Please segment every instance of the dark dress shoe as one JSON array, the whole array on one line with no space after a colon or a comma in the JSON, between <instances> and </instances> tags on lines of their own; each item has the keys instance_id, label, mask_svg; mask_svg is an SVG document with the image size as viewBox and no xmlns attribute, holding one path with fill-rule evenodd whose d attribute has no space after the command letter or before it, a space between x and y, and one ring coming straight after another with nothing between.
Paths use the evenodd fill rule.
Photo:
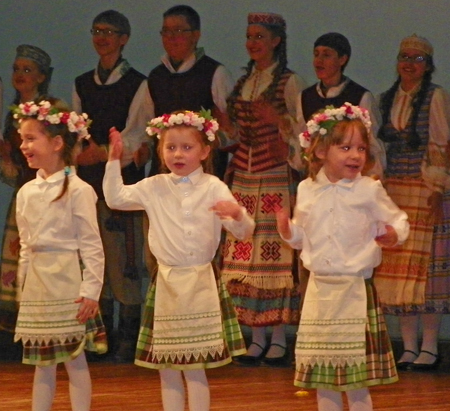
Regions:
<instances>
[{"instance_id":1,"label":"dark dress shoe","mask_svg":"<svg viewBox=\"0 0 450 411\"><path fill-rule=\"evenodd\" d=\"M269 347L263 347L257 343L256 342L252 342L249 347L249 349L251 345L255 345L261 349L261 353L257 356L244 355L236 357L235 356L235 361L242 365L252 366L256 366L260 365L261 361L264 357L267 352L268 348Z\"/></svg>"},{"instance_id":2,"label":"dark dress shoe","mask_svg":"<svg viewBox=\"0 0 450 411\"><path fill-rule=\"evenodd\" d=\"M271 346L277 346L283 349L284 350L284 354L280 357L268 358L266 357L262 359L262 362L266 365L273 367L285 367L290 366L289 359L289 354L287 348L278 344L274 343L275 344L270 344L269 348L269 350Z\"/></svg>"},{"instance_id":3,"label":"dark dress shoe","mask_svg":"<svg viewBox=\"0 0 450 411\"><path fill-rule=\"evenodd\" d=\"M411 363L408 367L409 370L420 371L427 371L436 370L439 366L440 360L440 356L431 352L425 350L421 350L421 352L426 353L430 355L435 358L433 362L428 364L426 363L414 363L416 362Z\"/></svg>"},{"instance_id":4,"label":"dark dress shoe","mask_svg":"<svg viewBox=\"0 0 450 411\"><path fill-rule=\"evenodd\" d=\"M407 361L400 361L402 362L397 362L396 366L397 370L404 371L402 370L407 370L410 365L414 363L413 362ZM418 354L411 350L404 350L404 352L407 352L415 355L417 359L418 355Z\"/></svg>"}]
</instances>

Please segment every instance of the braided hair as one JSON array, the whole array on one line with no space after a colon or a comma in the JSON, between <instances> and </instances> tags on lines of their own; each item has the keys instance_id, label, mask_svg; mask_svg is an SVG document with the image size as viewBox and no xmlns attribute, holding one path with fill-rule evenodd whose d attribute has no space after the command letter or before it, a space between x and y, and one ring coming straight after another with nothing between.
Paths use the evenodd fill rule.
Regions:
<instances>
[{"instance_id":1,"label":"braided hair","mask_svg":"<svg viewBox=\"0 0 450 411\"><path fill-rule=\"evenodd\" d=\"M413 149L417 149L421 143L420 137L416 130L418 117L420 109L426 98L432 79L432 74L435 70L435 67L432 56L427 55L426 62L428 68L424 75L420 88L412 102L411 131L407 138L408 145ZM380 102L380 108L382 116L382 126L379 131L379 138L383 141L387 142L395 140L396 138L385 134L384 126L389 122L390 114L396 93L401 81L400 75L393 85L383 96Z\"/></svg>"},{"instance_id":2,"label":"braided hair","mask_svg":"<svg viewBox=\"0 0 450 411\"><path fill-rule=\"evenodd\" d=\"M288 62L287 59L287 35L285 29L279 26L269 25L263 25L272 33L273 37L280 37L280 41L274 50L274 59L278 60L278 64L273 73L273 78L271 83L262 94L265 100L270 101L275 97L276 89L280 80L281 76L289 70L287 67ZM250 76L255 63L255 61L251 59L248 63L246 67L244 67L245 73L237 82L233 90L227 100L227 109L230 117L233 121L237 118L235 104L240 94L245 83Z\"/></svg>"}]
</instances>

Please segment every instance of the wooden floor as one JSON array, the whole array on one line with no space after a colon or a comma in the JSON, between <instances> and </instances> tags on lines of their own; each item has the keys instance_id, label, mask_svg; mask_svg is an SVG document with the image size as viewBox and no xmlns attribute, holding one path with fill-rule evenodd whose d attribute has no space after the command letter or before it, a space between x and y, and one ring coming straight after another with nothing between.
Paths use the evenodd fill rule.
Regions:
<instances>
[{"instance_id":1,"label":"wooden floor","mask_svg":"<svg viewBox=\"0 0 450 411\"><path fill-rule=\"evenodd\" d=\"M295 396L298 389L292 385L294 371L290 368L276 368L261 367L245 368L234 365L229 365L224 367L207 371L211 392L211 411L313 411L317 410L314 390L308 391L306 396ZM92 411L162 411L158 372L128 364L100 363L91 363L90 368L93 384ZM405 411L443 411L450 410L450 373L444 372L425 373L411 372L402 372L398 383L390 385L370 388L375 410L380 411L388 410ZM17 362L0 362L0 411L29 411L31 407L31 392L34 367L21 364ZM63 367L58 369L57 391L52 411L70 411L67 376Z\"/></svg>"}]
</instances>

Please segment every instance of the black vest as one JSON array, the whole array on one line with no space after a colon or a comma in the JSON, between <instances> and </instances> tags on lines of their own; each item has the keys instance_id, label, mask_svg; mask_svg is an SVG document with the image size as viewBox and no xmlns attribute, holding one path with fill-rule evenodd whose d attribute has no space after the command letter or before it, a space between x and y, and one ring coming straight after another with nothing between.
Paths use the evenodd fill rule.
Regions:
<instances>
[{"instance_id":1,"label":"black vest","mask_svg":"<svg viewBox=\"0 0 450 411\"><path fill-rule=\"evenodd\" d=\"M94 82L94 70L85 73L75 79L75 84L76 90L80 98L82 111L86 113L92 121L89 131L94 142L99 145L107 145L108 141L109 129L114 126L121 132L125 127L130 105L137 90L146 77L131 67L126 74L115 83L108 85L99 85ZM104 198L102 190L102 182L105 170L105 163L98 163L98 164L87 166L79 166L77 173L82 179L92 185L100 199ZM123 170L124 181L129 184L143 178L133 164Z\"/></svg>"},{"instance_id":2,"label":"black vest","mask_svg":"<svg viewBox=\"0 0 450 411\"><path fill-rule=\"evenodd\" d=\"M178 110L184 110L199 111L202 107L205 109L213 109L214 103L211 88L213 77L216 70L220 63L207 56L202 56L191 69L183 73L172 73L162 64L158 66L150 72L148 79L148 83L150 94L154 103L155 111L155 115L158 116Z\"/></svg>"},{"instance_id":3,"label":"black vest","mask_svg":"<svg viewBox=\"0 0 450 411\"><path fill-rule=\"evenodd\" d=\"M339 107L348 102L354 105L359 105L363 94L368 90L351 80L350 79L346 86L338 96L330 98L324 98L319 95L316 88L316 84L313 85L302 91L302 107L304 120L307 122L311 118L313 114L329 105Z\"/></svg>"},{"instance_id":4,"label":"black vest","mask_svg":"<svg viewBox=\"0 0 450 411\"><path fill-rule=\"evenodd\" d=\"M155 115L159 116L179 110L199 111L203 108L207 110L214 108L214 102L211 89L214 74L220 63L207 56L202 56L188 72L179 73L172 73L162 64L158 66L150 72L148 79L148 85L150 94L154 103ZM228 159L227 153L214 150L213 154L214 174L223 179ZM155 153L152 157L152 163L149 175L159 174L160 169L160 159ZM156 146L153 152L156 153Z\"/></svg>"}]
</instances>

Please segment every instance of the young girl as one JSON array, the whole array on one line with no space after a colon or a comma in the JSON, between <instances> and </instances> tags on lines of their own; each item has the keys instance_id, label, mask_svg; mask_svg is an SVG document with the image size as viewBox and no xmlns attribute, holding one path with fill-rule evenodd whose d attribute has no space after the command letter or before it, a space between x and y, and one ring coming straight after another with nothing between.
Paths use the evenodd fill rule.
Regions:
<instances>
[{"instance_id":1,"label":"young girl","mask_svg":"<svg viewBox=\"0 0 450 411\"><path fill-rule=\"evenodd\" d=\"M103 281L104 263L103 249L98 230L95 207L96 196L92 188L76 176L74 167L70 167L74 150L80 138L87 137L88 118L68 111L59 100L43 101L38 104L31 102L12 107L13 114L18 123L22 142L20 148L30 167L38 170L36 178L22 186L17 195L17 220L21 245L18 276L19 287L22 291L18 318L14 340L23 340L23 363L36 365L32 398L32 411L50 411L55 391L57 363L63 362L68 373L72 411L90 411L91 393L91 382L83 347L101 352L106 351L104 327L98 315L98 301ZM80 270L80 256L84 269Z\"/></svg>"},{"instance_id":2,"label":"young girl","mask_svg":"<svg viewBox=\"0 0 450 411\"><path fill-rule=\"evenodd\" d=\"M302 249L301 257L306 268L311 272L306 292L296 344L296 366L295 385L307 388L317 388L318 410L332 411L343 410L341 391L346 391L350 411L373 410L368 386L392 383L398 379L388 334L371 279L373 270L381 261L381 247L404 243L410 229L406 214L397 207L387 195L380 182L361 175L361 171L368 165L370 119L365 109L346 103L340 108L329 107L315 116L307 123L308 131L300 135L301 145L305 147L310 166L310 177L299 184L296 208L291 222L285 209L277 213L278 231L292 247Z\"/></svg>"},{"instance_id":3,"label":"young girl","mask_svg":"<svg viewBox=\"0 0 450 411\"><path fill-rule=\"evenodd\" d=\"M182 371L187 384L189 407L190 411L206 411L210 409L210 398L205 369L222 366L230 362L231 357L245 352L245 347L236 317L224 284L221 279L215 276L211 262L214 257L220 241L222 226L229 230L239 239L243 241L253 233L254 222L247 214L244 207L239 206L226 185L214 176L204 173L202 165L209 171L211 167L209 155L213 146L218 123L206 112L197 113L186 111L165 115L151 120L148 134L156 133L160 141L158 147L160 159L172 173L158 175L143 180L133 185L123 185L120 169L122 143L120 134L113 128L110 134L110 150L103 187L108 206L115 209L128 210L146 210L150 223L148 236L150 248L159 263L156 279L149 289L137 347L135 364L141 366L160 370L164 411L184 411L185 400Z\"/></svg>"}]
</instances>

